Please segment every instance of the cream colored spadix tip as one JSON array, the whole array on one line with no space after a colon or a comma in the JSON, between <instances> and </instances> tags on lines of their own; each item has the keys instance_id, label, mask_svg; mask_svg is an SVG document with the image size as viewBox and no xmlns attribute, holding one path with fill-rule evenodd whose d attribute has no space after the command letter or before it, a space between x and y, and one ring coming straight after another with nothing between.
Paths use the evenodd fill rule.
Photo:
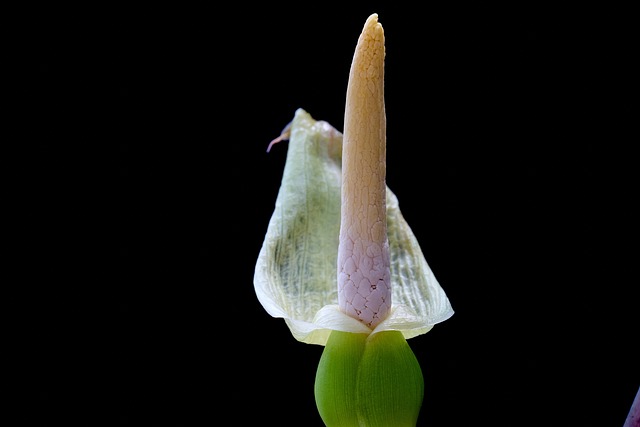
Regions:
<instances>
[{"instance_id":1,"label":"cream colored spadix tip","mask_svg":"<svg viewBox=\"0 0 640 427\"><path fill-rule=\"evenodd\" d=\"M363 33L367 28L372 27L379 27L381 30L382 28L381 24L378 21L378 14L376 13L372 13L367 19L365 22Z\"/></svg>"}]
</instances>

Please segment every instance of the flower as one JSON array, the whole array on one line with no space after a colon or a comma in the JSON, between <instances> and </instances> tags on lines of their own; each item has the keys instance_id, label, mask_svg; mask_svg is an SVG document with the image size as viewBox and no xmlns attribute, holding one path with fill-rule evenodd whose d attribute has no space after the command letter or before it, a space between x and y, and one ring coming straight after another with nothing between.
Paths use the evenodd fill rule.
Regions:
<instances>
[{"instance_id":1,"label":"flower","mask_svg":"<svg viewBox=\"0 0 640 427\"><path fill-rule=\"evenodd\" d=\"M415 426L423 398L424 385L420 365L406 340L429 331L434 325L447 319L453 314L451 304L423 256L419 243L401 214L396 196L386 185L386 121L384 99L384 31L373 13L367 20L356 47L347 88L344 136L326 121L316 121L304 109L297 109L293 120L273 142L290 139L282 182L255 269L254 286L259 301L270 315L283 318L298 341L325 346L317 369L314 391L319 412L326 426L333 427Z\"/></svg>"},{"instance_id":2,"label":"flower","mask_svg":"<svg viewBox=\"0 0 640 427\"><path fill-rule=\"evenodd\" d=\"M372 334L383 331L398 330L407 339L426 333L435 325L451 317L453 312L450 302L425 259L417 239L402 215L395 194L385 185L387 231L389 252L390 283L392 303L388 315L372 328L342 311L339 306L337 267L341 217L342 165L343 135L326 121L317 121L303 109L299 108L280 139L288 139L288 151L282 179L274 210L257 261L254 276L254 287L257 297L264 308L271 316L284 319L296 340L307 343L325 345L331 330Z\"/></svg>"}]
</instances>

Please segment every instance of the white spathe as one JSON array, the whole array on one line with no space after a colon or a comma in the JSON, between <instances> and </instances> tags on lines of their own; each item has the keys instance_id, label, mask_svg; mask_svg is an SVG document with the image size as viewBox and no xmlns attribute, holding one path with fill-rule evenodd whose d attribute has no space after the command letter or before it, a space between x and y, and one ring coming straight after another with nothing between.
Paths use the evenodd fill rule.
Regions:
<instances>
[{"instance_id":1,"label":"white spathe","mask_svg":"<svg viewBox=\"0 0 640 427\"><path fill-rule=\"evenodd\" d=\"M257 260L254 276L254 288L259 301L271 316L284 319L296 340L307 343L325 345L331 330L371 334L387 330L399 330L408 339L428 332L434 325L450 318L454 314L450 302L426 261L417 240L401 213L396 197L387 186L387 232L389 240L391 268L392 307L388 316L372 330L359 321L342 312L338 307L337 280L337 258L340 226L342 134L325 121L316 121L304 109L298 109L289 128L290 135L286 162L274 212L269 222L265 238Z\"/></svg>"}]
</instances>

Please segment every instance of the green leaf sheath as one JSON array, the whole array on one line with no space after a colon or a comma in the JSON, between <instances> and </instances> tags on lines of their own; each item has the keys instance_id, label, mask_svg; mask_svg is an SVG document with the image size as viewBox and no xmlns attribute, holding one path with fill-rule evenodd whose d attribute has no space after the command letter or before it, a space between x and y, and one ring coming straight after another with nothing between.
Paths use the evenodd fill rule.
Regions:
<instances>
[{"instance_id":1,"label":"green leaf sheath","mask_svg":"<svg viewBox=\"0 0 640 427\"><path fill-rule=\"evenodd\" d=\"M416 425L424 393L424 382L422 372L418 360L400 331L386 331L376 334L372 334L367 342L358 373L357 387L358 393L358 409L359 417L363 422L362 426L373 427L412 427Z\"/></svg>"},{"instance_id":2,"label":"green leaf sheath","mask_svg":"<svg viewBox=\"0 0 640 427\"><path fill-rule=\"evenodd\" d=\"M357 389L358 371L365 349L365 345L368 335L337 331L332 331L326 344L320 359L316 375L315 388L316 405L323 420L327 426L354 427L359 427L357 412Z\"/></svg>"},{"instance_id":3,"label":"green leaf sheath","mask_svg":"<svg viewBox=\"0 0 640 427\"><path fill-rule=\"evenodd\" d=\"M321 357L316 376L315 389L316 403L323 422L329 427L415 427L424 396L424 381L419 362L400 331L385 331L370 335L336 331L332 331Z\"/></svg>"}]
</instances>

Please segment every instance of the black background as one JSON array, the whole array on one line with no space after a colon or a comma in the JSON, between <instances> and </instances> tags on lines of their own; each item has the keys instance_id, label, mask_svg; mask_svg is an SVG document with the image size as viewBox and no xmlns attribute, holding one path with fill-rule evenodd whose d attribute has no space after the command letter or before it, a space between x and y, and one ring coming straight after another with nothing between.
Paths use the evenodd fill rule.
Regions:
<instances>
[{"instance_id":1,"label":"black background","mask_svg":"<svg viewBox=\"0 0 640 427\"><path fill-rule=\"evenodd\" d=\"M376 2L346 8L315 3L285 6L236 4L223 7L151 6L147 8L41 10L16 13L4 28L9 88L17 97L7 121L18 124L17 146L27 148L10 183L17 196L17 259L20 273L7 304L20 309L9 325L19 339L20 389L15 395L28 406L20 413L25 425L154 426L249 425L322 426L313 398L314 374L323 347L296 342L282 320L269 317L253 292L253 268L273 209L286 156L287 142L265 150L300 108L342 130L347 77L355 43L368 15L377 12L386 34L387 181L456 313L425 335L409 340L425 374L425 399L418 426L465 426L469 424L621 427L640 383L637 367L637 307L632 204L637 194L631 126L631 31L626 10L564 10L524 4L517 7L424 6L419 8Z\"/></svg>"}]
</instances>

